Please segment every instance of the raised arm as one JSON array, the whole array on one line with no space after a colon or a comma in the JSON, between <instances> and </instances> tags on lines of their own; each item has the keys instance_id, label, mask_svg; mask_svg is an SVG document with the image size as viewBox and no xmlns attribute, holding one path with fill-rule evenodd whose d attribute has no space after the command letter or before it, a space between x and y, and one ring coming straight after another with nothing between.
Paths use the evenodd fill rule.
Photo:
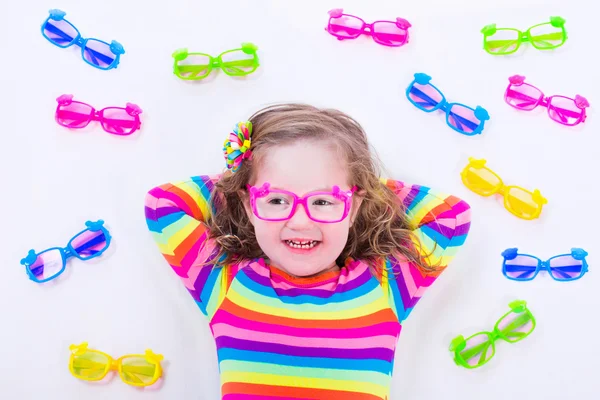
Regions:
<instances>
[{"instance_id":1,"label":"raised arm","mask_svg":"<svg viewBox=\"0 0 600 400\"><path fill-rule=\"evenodd\" d=\"M185 181L165 184L150 190L146 197L145 206L146 220L160 251L184 284L205 315L212 317L222 293L222 286L228 281L222 277L228 277L227 269L222 267L214 268L215 259L218 249L213 240L208 240L209 230L205 223L212 213L210 198L219 177L197 176Z\"/></svg>"},{"instance_id":2,"label":"raised arm","mask_svg":"<svg viewBox=\"0 0 600 400\"><path fill-rule=\"evenodd\" d=\"M437 272L427 273L420 270L412 264L389 257L385 262L383 285L390 297L390 302L400 321L406 319L425 291L436 279L452 260L460 247L464 244L470 227L470 207L466 202L454 196L433 192L428 187L416 185L407 185L403 182L383 179L383 183L397 195L404 205L415 234L415 244L428 264L437 268Z\"/></svg>"}]
</instances>

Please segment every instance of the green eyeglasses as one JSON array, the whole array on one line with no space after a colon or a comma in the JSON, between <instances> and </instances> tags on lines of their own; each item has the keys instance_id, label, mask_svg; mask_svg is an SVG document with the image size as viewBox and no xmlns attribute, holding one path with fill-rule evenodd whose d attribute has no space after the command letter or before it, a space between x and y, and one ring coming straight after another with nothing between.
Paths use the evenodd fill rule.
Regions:
<instances>
[{"instance_id":1,"label":"green eyeglasses","mask_svg":"<svg viewBox=\"0 0 600 400\"><path fill-rule=\"evenodd\" d=\"M535 329L536 323L535 319L527 307L525 300L515 300L508 305L512 309L499 319L492 332L481 331L465 339L461 334L452 340L449 350L454 352L454 360L456 364L464 367L470 369L478 368L487 363L495 354L495 343L499 338L509 343L515 343L527 337Z\"/></svg>"},{"instance_id":2,"label":"green eyeglasses","mask_svg":"<svg viewBox=\"0 0 600 400\"><path fill-rule=\"evenodd\" d=\"M206 78L214 68L220 68L225 73L230 76L245 76L253 72L258 68L259 64L257 53L257 46L251 43L242 43L241 48L226 51L215 57L208 54L195 52L190 52L186 49L181 49L177 50L173 53L174 63L173 71L176 76L184 80L200 80Z\"/></svg>"},{"instance_id":3,"label":"green eyeglasses","mask_svg":"<svg viewBox=\"0 0 600 400\"><path fill-rule=\"evenodd\" d=\"M495 24L485 26L481 31L484 36L484 48L489 54L496 55L505 55L515 53L523 42L530 42L532 46L540 50L547 50L554 49L563 45L568 37L564 25L566 19L556 16L550 18L550 22L535 25L523 32L517 29L509 28L497 28Z\"/></svg>"}]
</instances>

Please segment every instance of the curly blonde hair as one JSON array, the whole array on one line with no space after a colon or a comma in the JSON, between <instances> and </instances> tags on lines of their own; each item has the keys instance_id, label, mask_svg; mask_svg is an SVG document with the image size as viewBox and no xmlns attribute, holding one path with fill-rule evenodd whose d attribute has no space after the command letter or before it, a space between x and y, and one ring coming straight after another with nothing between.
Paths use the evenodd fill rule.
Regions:
<instances>
[{"instance_id":1,"label":"curly blonde hair","mask_svg":"<svg viewBox=\"0 0 600 400\"><path fill-rule=\"evenodd\" d=\"M216 258L222 265L265 256L259 245L244 206L247 194L245 185L253 183L257 169L270 149L276 146L281 146L305 140L335 145L346 163L351 186L357 186L363 199L354 222L351 226L346 246L335 262L342 267L348 257L366 262L381 275L382 259L391 255L398 259L411 261L424 272L435 272L436 268L429 265L421 253L419 241L413 237L413 228L409 224L405 208L395 193L381 182L379 163L367 140L366 134L358 122L340 111L332 109L322 109L303 104L281 104L261 109L248 119L252 124L252 157L245 160L236 172L226 171L216 184L213 194L213 202L219 200L212 209L216 211L209 220L210 235L220 247Z\"/></svg>"}]
</instances>

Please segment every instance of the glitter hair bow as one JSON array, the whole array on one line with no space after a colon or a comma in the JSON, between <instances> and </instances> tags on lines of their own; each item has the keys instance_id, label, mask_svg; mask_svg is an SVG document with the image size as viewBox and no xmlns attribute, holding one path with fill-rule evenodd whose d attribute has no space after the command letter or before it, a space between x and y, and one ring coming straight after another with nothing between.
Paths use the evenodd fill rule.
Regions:
<instances>
[{"instance_id":1,"label":"glitter hair bow","mask_svg":"<svg viewBox=\"0 0 600 400\"><path fill-rule=\"evenodd\" d=\"M252 124L248 121L238 123L225 141L223 149L226 162L227 168L232 170L232 172L236 172L239 168L243 160L250 158L252 152L250 151L251 144Z\"/></svg>"}]
</instances>

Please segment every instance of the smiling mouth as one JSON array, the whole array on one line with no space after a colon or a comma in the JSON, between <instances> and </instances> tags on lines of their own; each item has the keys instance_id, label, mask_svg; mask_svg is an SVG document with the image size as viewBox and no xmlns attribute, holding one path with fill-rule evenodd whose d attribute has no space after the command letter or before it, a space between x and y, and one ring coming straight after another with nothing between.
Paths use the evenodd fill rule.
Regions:
<instances>
[{"instance_id":1,"label":"smiling mouth","mask_svg":"<svg viewBox=\"0 0 600 400\"><path fill-rule=\"evenodd\" d=\"M311 240L304 240L300 241L294 240L284 240L284 243L288 246L295 249L311 249L315 247L316 245L320 243L319 241Z\"/></svg>"}]
</instances>

